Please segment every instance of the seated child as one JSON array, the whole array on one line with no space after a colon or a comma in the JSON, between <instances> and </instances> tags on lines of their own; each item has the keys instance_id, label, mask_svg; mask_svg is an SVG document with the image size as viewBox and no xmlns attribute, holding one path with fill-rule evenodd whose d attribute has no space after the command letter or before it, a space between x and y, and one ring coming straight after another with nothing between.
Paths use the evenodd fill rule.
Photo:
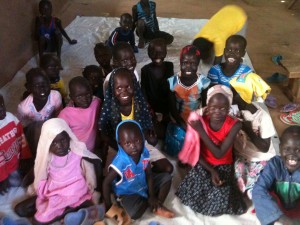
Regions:
<instances>
[{"instance_id":1,"label":"seated child","mask_svg":"<svg viewBox=\"0 0 300 225\"><path fill-rule=\"evenodd\" d=\"M138 73L135 68L137 63L136 60L134 53L131 47L128 43L124 42L118 42L112 49L113 66L114 68L125 67L132 72L131 73L135 75L137 81L139 82L139 77ZM112 73L111 73L106 76L103 86L104 93L104 95L107 88L110 77Z\"/></svg>"},{"instance_id":2,"label":"seated child","mask_svg":"<svg viewBox=\"0 0 300 225\"><path fill-rule=\"evenodd\" d=\"M132 7L133 25L133 31L136 27L136 32L139 37L138 49L139 48L144 48L146 40L147 41L149 41L156 38L163 38L168 46L170 44L173 42L174 38L173 36L166 32L162 31L159 30L158 19L157 21L156 12L156 3L152 1L146 0L140 0L137 4Z\"/></svg>"},{"instance_id":3,"label":"seated child","mask_svg":"<svg viewBox=\"0 0 300 225\"><path fill-rule=\"evenodd\" d=\"M96 60L99 64L103 73L104 78L112 71L111 62L112 55L110 47L107 46L103 43L97 43L94 48L94 55Z\"/></svg>"},{"instance_id":4,"label":"seated child","mask_svg":"<svg viewBox=\"0 0 300 225\"><path fill-rule=\"evenodd\" d=\"M159 173L155 174L151 172L151 168L149 160L149 153L146 147L142 129L138 123L132 120L125 120L120 123L116 129L116 139L118 142L118 152L109 167L109 172L103 183L103 193L105 206L107 210L111 208L112 204L111 199L111 188L122 206L132 219L137 219L141 217L149 206L154 214L169 218L174 217L174 213L166 208L163 204L169 192L171 185L171 175L168 173Z\"/></svg>"},{"instance_id":5,"label":"seated child","mask_svg":"<svg viewBox=\"0 0 300 225\"><path fill-rule=\"evenodd\" d=\"M55 90L59 91L62 97L63 101L66 101L67 95L67 93L65 89L64 81L61 79L60 74L61 65L60 60L58 57L52 54L45 54L41 57L40 62L40 66L46 73L50 81L50 86L52 90Z\"/></svg>"},{"instance_id":6,"label":"seated child","mask_svg":"<svg viewBox=\"0 0 300 225\"><path fill-rule=\"evenodd\" d=\"M152 62L144 66L141 70L141 87L144 95L151 108L154 112L162 115L162 118L160 122L157 120L155 121L162 125L157 131L163 129L162 133L165 133L166 125L169 121L169 111L168 102L166 97L169 89L167 79L174 75L173 63L168 61L164 61L167 54L167 46L165 43L164 39L159 38L151 40L148 49L148 55Z\"/></svg>"},{"instance_id":7,"label":"seated child","mask_svg":"<svg viewBox=\"0 0 300 225\"><path fill-rule=\"evenodd\" d=\"M92 91L88 81L83 77L78 76L71 79L69 83L69 89L71 101L69 103L60 113L57 117L64 119L78 139L80 141L85 143L88 150L94 152L96 145L96 141L98 129L98 124L96 120L99 118L100 109L101 103L100 99L92 95Z\"/></svg>"},{"instance_id":8,"label":"seated child","mask_svg":"<svg viewBox=\"0 0 300 225\"><path fill-rule=\"evenodd\" d=\"M197 110L201 107L201 103L205 102L206 96L206 90L210 84L210 80L205 76L197 73L198 67L200 60L200 52L195 46L189 45L184 47L181 51L180 56L180 69L181 71L168 79L169 85L169 100L171 116L172 116L176 123L177 124L171 123L169 124L167 130L166 143L166 152L172 152L175 156L179 152L183 144L185 133L187 120L191 111ZM178 143L173 140L172 136L178 136ZM171 131L177 130L175 134Z\"/></svg>"},{"instance_id":9,"label":"seated child","mask_svg":"<svg viewBox=\"0 0 300 225\"><path fill-rule=\"evenodd\" d=\"M103 71L99 66L93 65L89 65L85 67L82 73L83 77L87 79L91 86L93 95L99 98L103 101L104 98L103 93L103 86L104 76L105 78Z\"/></svg>"},{"instance_id":10,"label":"seated child","mask_svg":"<svg viewBox=\"0 0 300 225\"><path fill-rule=\"evenodd\" d=\"M233 118L228 115L230 106L232 102L232 92L228 87L221 85L216 85L208 90L207 95L207 114L202 117L203 123L199 120L191 121L190 125L199 133L201 141L199 161L188 173L179 186L176 194L181 200L183 204L189 206L195 211L204 215L211 216L215 216L225 214L239 215L244 213L246 209L242 194L238 189L234 174L232 146L238 132L241 128L241 124L238 120Z\"/></svg>"},{"instance_id":11,"label":"seated child","mask_svg":"<svg viewBox=\"0 0 300 225\"><path fill-rule=\"evenodd\" d=\"M9 112L6 112L6 109L3 96L0 93L0 150L0 195L4 195L10 187L19 187L22 181L20 174L25 175L33 164L30 159L31 159L31 153L28 147L27 142L24 135L22 126L18 119L14 115ZM24 171L24 166L26 166L26 171Z\"/></svg>"},{"instance_id":12,"label":"seated child","mask_svg":"<svg viewBox=\"0 0 300 225\"><path fill-rule=\"evenodd\" d=\"M52 3L48 0L41 0L39 4L39 8L40 16L36 17L35 26L35 35L38 41L39 56L41 58L44 52L57 52L57 55L60 59L61 53L61 48L63 43L62 36L63 35L71 45L78 43L76 40L71 40L62 26L61 20L56 17L52 17Z\"/></svg>"},{"instance_id":13,"label":"seated child","mask_svg":"<svg viewBox=\"0 0 300 225\"><path fill-rule=\"evenodd\" d=\"M99 128L102 135L107 137L107 140L112 148L117 149L117 144L113 137L117 126L122 120L133 119L141 125L145 136L146 142L145 144L150 153L150 162L151 162L153 171L158 172L167 172L172 173L173 169L172 165L160 151L155 146L157 143L157 139L153 128L152 119L148 110L147 104L141 91L141 89L137 81L129 70L125 68L118 68L113 71L107 89L99 121Z\"/></svg>"},{"instance_id":14,"label":"seated child","mask_svg":"<svg viewBox=\"0 0 300 225\"><path fill-rule=\"evenodd\" d=\"M92 164L91 164L84 159L100 160L97 156L87 150L85 144L78 140L64 120L58 118L54 118L47 121L43 124L35 161L34 170L34 182L29 188L28 192L33 196L18 204L15 208L16 213L20 216L25 217L30 217L34 215L33 224L50 224L63 218L66 213L90 206L98 203L99 194L95 193L96 183L95 172Z\"/></svg>"},{"instance_id":15,"label":"seated child","mask_svg":"<svg viewBox=\"0 0 300 225\"><path fill-rule=\"evenodd\" d=\"M125 13L121 15L120 20L120 27L116 28L111 34L108 40L107 41L108 46L112 47L118 42L126 42L130 44L134 51L134 52L138 52L138 48L135 45L135 38L134 33L132 29L133 21L132 22L132 17L129 13Z\"/></svg>"},{"instance_id":16,"label":"seated child","mask_svg":"<svg viewBox=\"0 0 300 225\"><path fill-rule=\"evenodd\" d=\"M300 194L299 190L300 184L300 126L290 126L282 132L280 147L280 152L281 156L275 156L271 159L270 159L265 167L262 171L253 189L253 201L258 219L262 225L267 225L276 223L276 221L281 222L280 224L289 225L293 225L300 224Z\"/></svg>"}]
</instances>

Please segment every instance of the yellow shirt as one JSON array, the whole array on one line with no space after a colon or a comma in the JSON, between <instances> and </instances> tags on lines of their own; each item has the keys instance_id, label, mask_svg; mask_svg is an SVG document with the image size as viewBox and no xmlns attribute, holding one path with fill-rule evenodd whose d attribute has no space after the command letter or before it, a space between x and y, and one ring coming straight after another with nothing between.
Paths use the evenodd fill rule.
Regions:
<instances>
[{"instance_id":1,"label":"yellow shirt","mask_svg":"<svg viewBox=\"0 0 300 225\"><path fill-rule=\"evenodd\" d=\"M226 41L228 37L239 32L243 27L247 20L247 16L243 9L235 5L227 5L218 11L204 26L195 37L195 39L201 37L206 39L213 43L214 43L214 48L215 56L222 56L224 51Z\"/></svg>"},{"instance_id":2,"label":"yellow shirt","mask_svg":"<svg viewBox=\"0 0 300 225\"><path fill-rule=\"evenodd\" d=\"M56 90L59 91L63 99L64 97L64 100L67 96L67 94L65 88L64 83L62 79L59 80L59 81L55 83L51 83L50 86L52 90Z\"/></svg>"},{"instance_id":3,"label":"yellow shirt","mask_svg":"<svg viewBox=\"0 0 300 225\"><path fill-rule=\"evenodd\" d=\"M132 99L132 106L131 113L127 116L126 116L121 113L121 117L122 121L125 120L134 120L134 102Z\"/></svg>"}]
</instances>

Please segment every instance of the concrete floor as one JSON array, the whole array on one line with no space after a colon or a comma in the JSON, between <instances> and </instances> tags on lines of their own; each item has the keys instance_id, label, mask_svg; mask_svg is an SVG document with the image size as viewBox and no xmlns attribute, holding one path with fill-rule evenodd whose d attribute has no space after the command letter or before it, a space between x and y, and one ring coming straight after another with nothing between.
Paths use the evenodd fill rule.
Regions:
<instances>
[{"instance_id":1,"label":"concrete floor","mask_svg":"<svg viewBox=\"0 0 300 225\"><path fill-rule=\"evenodd\" d=\"M164 17L187 18L209 18L224 5L231 4L237 4L244 8L248 15L248 24L247 37L248 45L247 50L256 72L264 78L269 76L276 72L286 73L286 71L278 66L272 63L271 57L276 54L282 54L285 59L300 60L300 44L299 40L300 32L300 25L299 21L300 17L300 2L296 3L292 9L288 10L287 6L290 0L286 0L286 2L281 2L281 0L190 0L174 0L170 1L162 0L154 0L157 4L157 16ZM54 14L59 11L60 15L57 13L63 20L65 25L72 21L76 15L89 16L110 16L114 17L126 12L131 13L131 7L139 1L137 0L69 0L62 9L54 9ZM280 114L278 109L271 109L270 112L279 135L287 126L278 119ZM271 85L272 89L272 94L277 97L279 105L290 101L282 94L283 85Z\"/></svg>"}]
</instances>

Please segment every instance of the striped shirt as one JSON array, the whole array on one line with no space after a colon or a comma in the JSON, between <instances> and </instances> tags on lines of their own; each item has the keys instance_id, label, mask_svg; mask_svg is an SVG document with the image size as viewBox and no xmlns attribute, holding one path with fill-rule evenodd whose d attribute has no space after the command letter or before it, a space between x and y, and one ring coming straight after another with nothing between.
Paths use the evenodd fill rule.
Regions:
<instances>
[{"instance_id":1,"label":"striped shirt","mask_svg":"<svg viewBox=\"0 0 300 225\"><path fill-rule=\"evenodd\" d=\"M157 31L160 29L156 26L155 21L155 3L151 1L149 1L150 9L150 15L147 15L143 9L141 4L140 1L137 5L137 13L138 19L143 19L146 25L147 29L151 30L153 32Z\"/></svg>"}]
</instances>

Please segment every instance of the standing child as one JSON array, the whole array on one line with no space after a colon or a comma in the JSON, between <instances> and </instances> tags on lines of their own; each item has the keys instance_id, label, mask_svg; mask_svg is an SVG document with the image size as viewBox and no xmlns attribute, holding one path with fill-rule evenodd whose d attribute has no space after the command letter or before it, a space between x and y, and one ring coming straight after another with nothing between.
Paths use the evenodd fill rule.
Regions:
<instances>
[{"instance_id":1,"label":"standing child","mask_svg":"<svg viewBox=\"0 0 300 225\"><path fill-rule=\"evenodd\" d=\"M145 42L156 38L163 38L168 46L170 44L173 42L174 38L173 36L166 32L162 31L159 30L158 19L157 21L156 12L156 3L152 1L146 0L140 0L139 4L134 5L132 9L133 21L133 31L136 27L136 32L139 37L139 41L138 48L144 48L145 44Z\"/></svg>"},{"instance_id":2,"label":"standing child","mask_svg":"<svg viewBox=\"0 0 300 225\"><path fill-rule=\"evenodd\" d=\"M6 193L10 187L19 186L22 181L20 174L21 172L24 176L33 165L34 164L30 162L31 154L29 149L24 135L22 126L18 119L14 115L9 112L6 112L6 109L3 96L0 93L0 158L0 196ZM25 167L21 168L22 163L27 168L24 172Z\"/></svg>"},{"instance_id":3,"label":"standing child","mask_svg":"<svg viewBox=\"0 0 300 225\"><path fill-rule=\"evenodd\" d=\"M139 85L137 81L129 70L125 68L118 68L113 71L109 82L100 116L99 124L102 134L108 137L109 143L112 148L117 149L116 141L113 137L116 130L117 125L123 120L129 119L137 121L141 126L145 135L146 142L146 146L150 153L150 160L153 167L153 171L160 172L167 172L172 173L173 169L172 165L158 149L154 147L157 143L157 139L153 128L152 119L148 110L147 104L144 98Z\"/></svg>"},{"instance_id":4,"label":"standing child","mask_svg":"<svg viewBox=\"0 0 300 225\"><path fill-rule=\"evenodd\" d=\"M106 209L110 209L112 205L111 200L111 190L113 187L113 191L121 205L133 220L140 218L149 206L150 206L153 213L164 217L170 218L174 217L174 213L167 209L163 204L169 192L171 185L171 175L168 173L162 173L154 174L151 172L151 168L149 160L149 153L146 147L142 129L138 123L132 120L124 120L116 127L116 139L118 143L118 152L109 167L109 172L104 181L103 186L103 192Z\"/></svg>"},{"instance_id":5,"label":"standing child","mask_svg":"<svg viewBox=\"0 0 300 225\"><path fill-rule=\"evenodd\" d=\"M161 114L163 116L159 122L157 119L155 121L160 129L158 130L164 129L161 132L164 136L166 125L169 121L169 110L167 98L164 97L168 95L169 89L167 79L174 75L174 69L173 63L168 61L164 61L167 54L167 46L163 38L158 38L151 41L148 47L148 55L152 62L144 66L141 70L141 87L144 95L152 110L157 114Z\"/></svg>"},{"instance_id":6,"label":"standing child","mask_svg":"<svg viewBox=\"0 0 300 225\"><path fill-rule=\"evenodd\" d=\"M276 156L269 160L269 161L261 173L259 178L253 189L253 200L257 216L262 225L272 225L278 221L285 225L293 225L300 224L300 193L299 189L300 185L300 126L291 126L286 129L281 136L280 151L281 156Z\"/></svg>"},{"instance_id":7,"label":"standing child","mask_svg":"<svg viewBox=\"0 0 300 225\"><path fill-rule=\"evenodd\" d=\"M29 217L34 215L33 220L34 224L50 224L63 218L66 213L90 206L94 203L98 203L98 196L95 191L96 185L95 171L92 164L89 164L84 158L96 160L100 160L97 156L87 150L85 144L78 140L64 120L58 118L54 118L47 121L43 124L34 167L34 181L28 190L30 194L36 195L18 204L15 209L18 215Z\"/></svg>"},{"instance_id":8,"label":"standing child","mask_svg":"<svg viewBox=\"0 0 300 225\"><path fill-rule=\"evenodd\" d=\"M103 91L103 83L105 75L100 67L95 65L89 65L85 67L82 73L83 77L85 77L88 81L92 89L93 95L99 98L103 101L104 100Z\"/></svg>"},{"instance_id":9,"label":"standing child","mask_svg":"<svg viewBox=\"0 0 300 225\"><path fill-rule=\"evenodd\" d=\"M108 40L107 41L108 46L112 47L113 46L118 42L125 42L129 43L134 51L134 52L138 52L138 48L135 45L135 38L134 33L132 29L133 22L132 17L129 13L125 13L121 15L120 20L120 27L116 28L111 34Z\"/></svg>"},{"instance_id":10,"label":"standing child","mask_svg":"<svg viewBox=\"0 0 300 225\"><path fill-rule=\"evenodd\" d=\"M103 73L104 78L112 71L111 62L112 55L110 47L107 46L102 43L97 43L94 48L94 55L96 60L99 64Z\"/></svg>"},{"instance_id":11,"label":"standing child","mask_svg":"<svg viewBox=\"0 0 300 225\"><path fill-rule=\"evenodd\" d=\"M65 31L61 24L61 20L57 18L52 16L52 3L48 0L41 0L39 4L39 8L40 16L36 17L35 28L35 34L38 41L39 55L41 59L44 52L57 52L57 55L60 59L61 53L61 48L63 43L62 36L63 35L71 45L78 43L76 40L71 40Z\"/></svg>"},{"instance_id":12,"label":"standing child","mask_svg":"<svg viewBox=\"0 0 300 225\"><path fill-rule=\"evenodd\" d=\"M181 200L183 204L190 206L193 210L199 213L210 216L215 216L225 214L241 214L245 212L246 206L243 200L242 194L238 191L237 183L234 177L233 157L232 152L232 146L237 134L241 127L241 123L229 116L228 115L229 109L232 102L232 92L228 87L221 85L216 85L208 90L207 95L207 115L203 116L203 123L199 120L191 122L191 126L199 133L201 140L201 145L199 161L189 172L180 185L176 193Z\"/></svg>"}]
</instances>

